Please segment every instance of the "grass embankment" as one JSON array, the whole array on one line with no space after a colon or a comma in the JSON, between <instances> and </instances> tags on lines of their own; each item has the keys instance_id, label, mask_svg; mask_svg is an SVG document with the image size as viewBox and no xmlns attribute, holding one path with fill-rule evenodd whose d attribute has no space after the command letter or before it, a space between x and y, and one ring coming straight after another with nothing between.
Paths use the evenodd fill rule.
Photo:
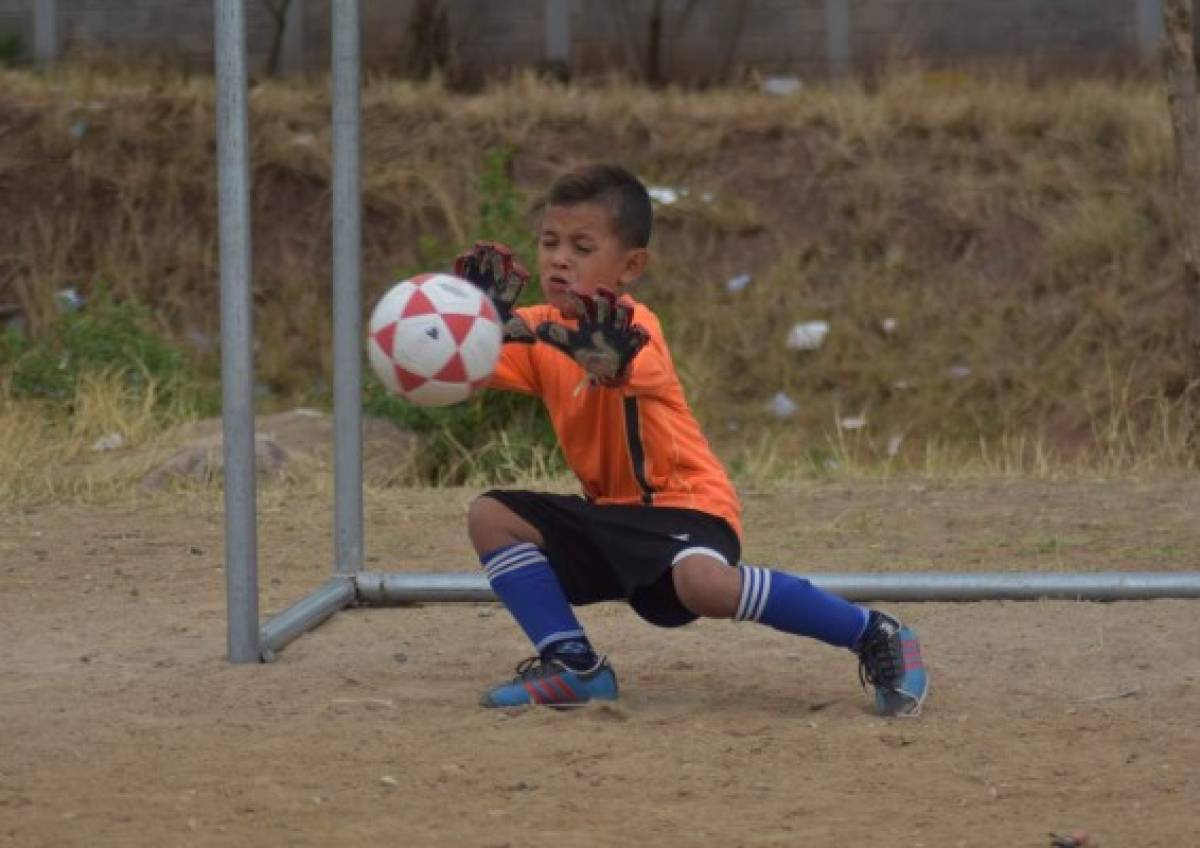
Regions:
<instances>
[{"instance_id":1,"label":"grass embankment","mask_svg":"<svg viewBox=\"0 0 1200 848\"><path fill-rule=\"evenodd\" d=\"M747 89L657 92L625 84L567 88L523 77L468 96L430 85L374 79L363 89L364 309L396 278L439 266L479 235L506 239L531 256L532 201L554 172L587 159L619 159L653 184L688 189L681 201L659 206L653 269L636 294L662 314L692 400L721 453L740 475L760 476L842 468L945 472L965 468L1007 473L1194 467L1195 388L1190 382L1170 197L1171 139L1163 92L1153 82L1077 80L1032 84L1025 79L898 71L875 88L814 86L786 99ZM67 68L45 77L7 71L0 82L0 183L9 199L0 212L8 246L0 263L0 300L19 309L32 339L49 333L57 315L56 292L70 285L88 294L102 284L117 298L151 306L157 331L210 368L218 335L213 91L210 80ZM259 84L251 93L257 366L268 404L327 402L331 350L329 308L329 109L326 84ZM436 457L457 479L547 460L539 437L529 440L525 406L496 404L417 422L448 435ZM789 350L786 341L794 324L827 320L830 334L816 351ZM27 412L8 379L2 415L8 433ZM798 406L786 420L766 411L778 391ZM36 452L6 438L0 454L17 450L22 468ZM523 427L505 445L501 423L515 415ZM725 281L745 272L753 282L735 294Z\"/></svg>"}]
</instances>

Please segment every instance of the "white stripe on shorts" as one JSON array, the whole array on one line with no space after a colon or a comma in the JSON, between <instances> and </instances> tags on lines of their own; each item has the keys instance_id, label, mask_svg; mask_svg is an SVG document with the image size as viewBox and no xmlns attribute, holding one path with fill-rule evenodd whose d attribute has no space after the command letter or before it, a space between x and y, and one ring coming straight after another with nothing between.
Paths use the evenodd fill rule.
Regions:
<instances>
[{"instance_id":1,"label":"white stripe on shorts","mask_svg":"<svg viewBox=\"0 0 1200 848\"><path fill-rule=\"evenodd\" d=\"M683 549L676 554L671 563L672 567L685 558L694 555L704 555L715 559L726 565L729 565L728 561L725 556L718 551L712 548L696 546Z\"/></svg>"}]
</instances>

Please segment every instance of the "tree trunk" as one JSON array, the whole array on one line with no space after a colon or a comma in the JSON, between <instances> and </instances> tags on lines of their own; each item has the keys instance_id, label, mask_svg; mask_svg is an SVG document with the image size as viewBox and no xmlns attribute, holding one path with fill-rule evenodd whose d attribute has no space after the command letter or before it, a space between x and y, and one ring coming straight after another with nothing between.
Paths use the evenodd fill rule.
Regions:
<instances>
[{"instance_id":1,"label":"tree trunk","mask_svg":"<svg viewBox=\"0 0 1200 848\"><path fill-rule=\"evenodd\" d=\"M650 14L649 23L645 67L645 80L652 85L658 85L662 83L662 65L661 61L663 33L663 0L654 0Z\"/></svg>"},{"instance_id":2,"label":"tree trunk","mask_svg":"<svg viewBox=\"0 0 1200 848\"><path fill-rule=\"evenodd\" d=\"M1192 14L1192 0L1164 0L1163 10L1166 40L1164 54L1168 103L1174 135L1177 160L1176 190L1179 213L1179 226L1184 265L1183 282L1187 294L1190 329L1190 373L1193 383L1200 379L1200 109L1197 102L1197 76Z\"/></svg>"},{"instance_id":3,"label":"tree trunk","mask_svg":"<svg viewBox=\"0 0 1200 848\"><path fill-rule=\"evenodd\" d=\"M741 0L735 9L732 25L729 34L726 38L726 50L721 65L719 76L720 82L727 82L731 81L736 53L746 19L749 4L748 0Z\"/></svg>"},{"instance_id":4,"label":"tree trunk","mask_svg":"<svg viewBox=\"0 0 1200 848\"><path fill-rule=\"evenodd\" d=\"M274 26L272 40L266 66L266 76L271 77L277 76L281 55L283 40L287 24L287 16L291 0L263 0L272 17Z\"/></svg>"}]
</instances>

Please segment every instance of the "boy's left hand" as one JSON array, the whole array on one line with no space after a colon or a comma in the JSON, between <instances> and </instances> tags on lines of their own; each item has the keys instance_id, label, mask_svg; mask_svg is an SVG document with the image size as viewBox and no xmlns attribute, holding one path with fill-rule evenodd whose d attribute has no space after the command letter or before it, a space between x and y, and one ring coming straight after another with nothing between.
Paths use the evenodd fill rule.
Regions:
<instances>
[{"instance_id":1,"label":"boy's left hand","mask_svg":"<svg viewBox=\"0 0 1200 848\"><path fill-rule=\"evenodd\" d=\"M503 330L504 340L532 344L535 339L529 327L514 311L518 299L530 275L516 258L511 248L498 242L478 241L472 249L459 255L453 264L453 273L460 278L464 278L483 291L492 301L497 311Z\"/></svg>"},{"instance_id":2,"label":"boy's left hand","mask_svg":"<svg viewBox=\"0 0 1200 848\"><path fill-rule=\"evenodd\" d=\"M537 327L536 334L539 339L574 359L587 373L592 382L609 387L619 387L628 381L630 365L637 354L650 340L649 334L643 327L632 323L633 307L619 301L613 292L602 288L597 290L596 297L571 292L573 318L578 318L578 329L573 329L555 322L546 322Z\"/></svg>"}]
</instances>

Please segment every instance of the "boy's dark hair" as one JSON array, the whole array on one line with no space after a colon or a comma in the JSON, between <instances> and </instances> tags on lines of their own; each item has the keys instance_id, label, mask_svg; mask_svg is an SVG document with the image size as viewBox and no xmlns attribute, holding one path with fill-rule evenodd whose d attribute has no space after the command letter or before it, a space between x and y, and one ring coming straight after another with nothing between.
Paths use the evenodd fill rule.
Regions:
<instances>
[{"instance_id":1,"label":"boy's dark hair","mask_svg":"<svg viewBox=\"0 0 1200 848\"><path fill-rule=\"evenodd\" d=\"M651 233L653 215L649 195L644 185L632 174L621 166L606 164L594 164L577 168L562 175L555 180L547 192L546 205L566 206L586 202L605 204L611 211L614 234L628 247L644 248L648 245Z\"/></svg>"}]
</instances>

